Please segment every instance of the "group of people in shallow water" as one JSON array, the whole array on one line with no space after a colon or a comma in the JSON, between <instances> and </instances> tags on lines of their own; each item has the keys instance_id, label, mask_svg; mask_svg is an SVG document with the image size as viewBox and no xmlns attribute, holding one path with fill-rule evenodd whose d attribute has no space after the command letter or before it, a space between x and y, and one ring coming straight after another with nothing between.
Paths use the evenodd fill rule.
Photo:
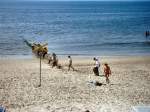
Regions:
<instances>
[{"instance_id":1,"label":"group of people in shallow water","mask_svg":"<svg viewBox=\"0 0 150 112\"><path fill-rule=\"evenodd\" d=\"M48 54L48 50L47 47L43 46L45 45L37 44L33 44L32 48L33 52L35 52L37 55L42 57L45 58L46 54L48 57L48 64L49 64L53 67L51 68L56 67L59 69L63 68L62 67L58 62L58 58L56 54L54 53L51 54L53 55L47 55ZM109 83L110 83L109 77L111 74L111 70L108 64L106 62L104 65L104 72L103 70L104 74L105 78L106 78L106 82ZM101 65L98 59L94 57L93 60L95 61L95 65L93 69L93 71L95 75L95 76L99 76L99 72ZM73 71L75 71L75 67L74 69L73 64L72 57L70 55L66 58L68 58L68 70L69 72L72 68Z\"/></svg>"}]
</instances>

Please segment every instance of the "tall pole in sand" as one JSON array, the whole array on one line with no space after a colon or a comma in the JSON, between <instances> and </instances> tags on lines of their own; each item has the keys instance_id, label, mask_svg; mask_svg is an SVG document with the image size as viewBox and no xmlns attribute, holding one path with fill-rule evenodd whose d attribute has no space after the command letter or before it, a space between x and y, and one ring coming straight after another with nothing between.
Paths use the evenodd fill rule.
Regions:
<instances>
[{"instance_id":1,"label":"tall pole in sand","mask_svg":"<svg viewBox=\"0 0 150 112\"><path fill-rule=\"evenodd\" d=\"M41 87L41 61L42 53L40 53L40 79L39 86L37 87Z\"/></svg>"}]
</instances>

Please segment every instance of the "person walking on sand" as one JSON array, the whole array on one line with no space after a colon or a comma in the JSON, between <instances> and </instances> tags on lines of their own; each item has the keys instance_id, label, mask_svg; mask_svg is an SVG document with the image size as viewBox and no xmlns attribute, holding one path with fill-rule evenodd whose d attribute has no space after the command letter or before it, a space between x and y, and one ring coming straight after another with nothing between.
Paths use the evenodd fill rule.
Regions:
<instances>
[{"instance_id":1,"label":"person walking on sand","mask_svg":"<svg viewBox=\"0 0 150 112\"><path fill-rule=\"evenodd\" d=\"M95 67L93 69L94 74L97 76L99 76L99 71L100 63L98 59L94 57L93 59L95 62Z\"/></svg>"},{"instance_id":2,"label":"person walking on sand","mask_svg":"<svg viewBox=\"0 0 150 112\"><path fill-rule=\"evenodd\" d=\"M53 53L52 56L52 68L56 66L57 66L58 62L58 61L57 57L55 53Z\"/></svg>"},{"instance_id":3,"label":"person walking on sand","mask_svg":"<svg viewBox=\"0 0 150 112\"><path fill-rule=\"evenodd\" d=\"M106 83L110 84L108 83L110 83L109 77L111 74L111 70L107 63L105 63L104 66L104 72L106 79Z\"/></svg>"},{"instance_id":4,"label":"person walking on sand","mask_svg":"<svg viewBox=\"0 0 150 112\"><path fill-rule=\"evenodd\" d=\"M68 62L69 60L68 69L69 72L70 68L72 68L74 72L74 70L75 70L72 64L72 60L71 56L68 56Z\"/></svg>"}]
</instances>

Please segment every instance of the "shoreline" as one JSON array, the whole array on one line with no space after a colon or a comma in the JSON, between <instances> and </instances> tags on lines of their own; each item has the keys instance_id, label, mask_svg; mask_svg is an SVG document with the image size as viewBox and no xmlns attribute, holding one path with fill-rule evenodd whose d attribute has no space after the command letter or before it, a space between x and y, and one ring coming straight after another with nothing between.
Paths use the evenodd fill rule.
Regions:
<instances>
[{"instance_id":1,"label":"shoreline","mask_svg":"<svg viewBox=\"0 0 150 112\"><path fill-rule=\"evenodd\" d=\"M56 54L58 57L63 58L67 57L69 55L76 58L89 58L98 57L111 58L115 58L122 57L120 58L134 57L150 57L150 53L149 55L144 54L146 55L79 55L65 54L64 55ZM0 55L0 59L6 59L4 58L9 59L31 59L37 56L34 55L36 54L33 54L29 55Z\"/></svg>"}]
</instances>

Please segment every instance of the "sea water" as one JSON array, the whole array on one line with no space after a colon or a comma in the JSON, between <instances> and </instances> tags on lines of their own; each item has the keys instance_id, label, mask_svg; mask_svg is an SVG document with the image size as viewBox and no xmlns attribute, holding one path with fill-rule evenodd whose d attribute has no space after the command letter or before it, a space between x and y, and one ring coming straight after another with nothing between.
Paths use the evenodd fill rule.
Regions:
<instances>
[{"instance_id":1,"label":"sea water","mask_svg":"<svg viewBox=\"0 0 150 112\"><path fill-rule=\"evenodd\" d=\"M85 56L98 55L102 56L113 55L117 56L120 55L150 55L150 39L146 38L144 34L146 30L150 30L150 2L70 2L64 1L66 2L0 2L0 56L15 56L32 55L31 50L24 42L23 39L26 39L31 42L48 43L48 47L49 53L54 52L59 55L87 55Z\"/></svg>"}]
</instances>

